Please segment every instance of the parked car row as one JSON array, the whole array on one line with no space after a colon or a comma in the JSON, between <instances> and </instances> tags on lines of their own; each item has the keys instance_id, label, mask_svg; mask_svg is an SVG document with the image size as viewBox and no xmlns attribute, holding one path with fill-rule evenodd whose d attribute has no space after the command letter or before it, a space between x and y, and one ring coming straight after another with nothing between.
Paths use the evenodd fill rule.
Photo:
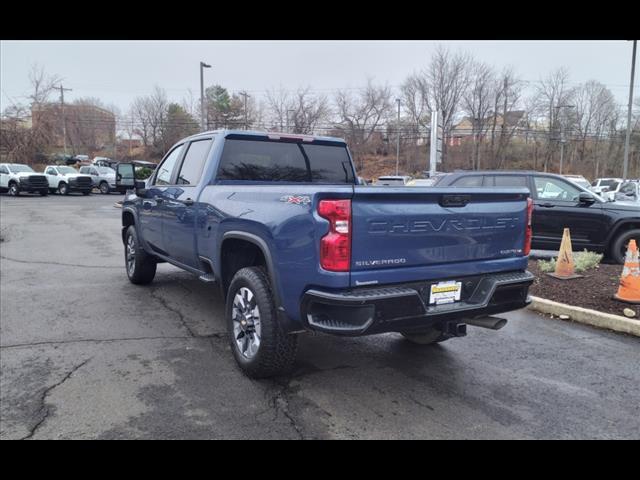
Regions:
<instances>
[{"instance_id":1,"label":"parked car row","mask_svg":"<svg viewBox=\"0 0 640 480\"><path fill-rule=\"evenodd\" d=\"M0 166L0 192L7 192L14 197L24 193L38 193L44 196L54 192L63 195L78 191L84 195L89 195L95 187L102 193L107 194L113 191L124 193L122 188L115 185L115 170L108 167L87 166L81 167L79 171L72 167L65 165L47 165L42 173L36 172L28 165L3 163Z\"/></svg>"}]
</instances>

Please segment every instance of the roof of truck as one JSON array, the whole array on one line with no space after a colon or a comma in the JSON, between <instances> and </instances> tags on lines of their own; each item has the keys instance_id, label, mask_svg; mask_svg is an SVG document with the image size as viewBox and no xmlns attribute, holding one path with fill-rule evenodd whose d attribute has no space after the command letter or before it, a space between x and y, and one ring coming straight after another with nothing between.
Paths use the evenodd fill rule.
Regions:
<instances>
[{"instance_id":1,"label":"roof of truck","mask_svg":"<svg viewBox=\"0 0 640 480\"><path fill-rule=\"evenodd\" d=\"M231 135L238 136L261 136L275 139L286 138L296 138L308 141L320 141L346 143L343 138L314 135L297 134L282 132L275 132L252 130L240 130L221 129L217 130L207 131L195 134L187 138L196 138L201 136L215 134L227 137Z\"/></svg>"}]
</instances>

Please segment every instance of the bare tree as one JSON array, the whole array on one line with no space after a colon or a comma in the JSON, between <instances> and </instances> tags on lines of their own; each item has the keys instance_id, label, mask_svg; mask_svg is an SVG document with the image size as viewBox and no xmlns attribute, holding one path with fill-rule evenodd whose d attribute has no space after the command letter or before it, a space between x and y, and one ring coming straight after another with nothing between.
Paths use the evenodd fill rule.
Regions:
<instances>
[{"instance_id":1,"label":"bare tree","mask_svg":"<svg viewBox=\"0 0 640 480\"><path fill-rule=\"evenodd\" d=\"M308 134L313 133L317 126L328 120L330 113L329 103L327 97L323 95L313 95L310 91L310 87L298 90L290 105L291 107L291 124L293 129L293 133L302 134Z\"/></svg>"},{"instance_id":2,"label":"bare tree","mask_svg":"<svg viewBox=\"0 0 640 480\"><path fill-rule=\"evenodd\" d=\"M167 96L165 90L155 85L152 95L139 97L134 100L132 107L133 118L137 125L136 133L141 137L148 156L155 157L161 156L168 146L164 145L162 133L167 112L168 102Z\"/></svg>"},{"instance_id":3,"label":"bare tree","mask_svg":"<svg viewBox=\"0 0 640 480\"><path fill-rule=\"evenodd\" d=\"M486 135L489 126L488 117L491 110L495 103L496 93L496 77L494 71L489 65L479 62L473 62L470 67L471 71L469 87L462 97L462 106L469 115L472 127L473 147L471 162L472 169L480 169L481 165L480 158L480 147Z\"/></svg>"},{"instance_id":4,"label":"bare tree","mask_svg":"<svg viewBox=\"0 0 640 480\"><path fill-rule=\"evenodd\" d=\"M31 107L44 104L48 102L52 93L56 90L56 86L63 80L59 75L50 75L46 73L43 67L37 64L33 64L29 73L29 80L31 84L32 90L28 98L30 99Z\"/></svg>"},{"instance_id":5,"label":"bare tree","mask_svg":"<svg viewBox=\"0 0 640 480\"><path fill-rule=\"evenodd\" d=\"M288 92L282 87L282 86L278 89L271 89L266 92L266 104L268 112L268 120L271 124L271 128L281 131L285 131L285 126L288 126L288 111L291 100Z\"/></svg>"},{"instance_id":6,"label":"bare tree","mask_svg":"<svg viewBox=\"0 0 640 480\"><path fill-rule=\"evenodd\" d=\"M544 112L548 135L547 146L547 152L545 157L543 166L545 171L547 171L555 149L555 141L557 137L554 137L553 132L557 130L559 125L558 120L559 106L568 104L575 91L568 86L569 78L569 71L565 67L561 67L548 75L547 77L539 81L536 87L536 97L540 107Z\"/></svg>"},{"instance_id":7,"label":"bare tree","mask_svg":"<svg viewBox=\"0 0 640 480\"><path fill-rule=\"evenodd\" d=\"M527 113L523 111L515 111L521 99L523 83L515 73L513 69L509 67L504 69L501 76L497 82L494 103L491 137L491 142L492 162L494 167L502 168L505 160L506 150L509 143L522 122L522 118ZM502 118L496 143L497 118Z\"/></svg>"},{"instance_id":8,"label":"bare tree","mask_svg":"<svg viewBox=\"0 0 640 480\"><path fill-rule=\"evenodd\" d=\"M337 91L335 101L339 121L337 128L345 135L354 154L361 157L365 152L366 145L370 143L374 134L392 112L391 91L388 86L376 86L370 79L366 87L355 94L346 90Z\"/></svg>"}]
</instances>

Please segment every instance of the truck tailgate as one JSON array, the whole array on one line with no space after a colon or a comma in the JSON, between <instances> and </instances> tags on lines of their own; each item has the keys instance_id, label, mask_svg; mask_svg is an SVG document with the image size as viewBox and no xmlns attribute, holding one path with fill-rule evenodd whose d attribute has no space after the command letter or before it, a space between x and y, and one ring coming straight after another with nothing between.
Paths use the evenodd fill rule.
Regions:
<instances>
[{"instance_id":1,"label":"truck tailgate","mask_svg":"<svg viewBox=\"0 0 640 480\"><path fill-rule=\"evenodd\" d=\"M526 227L528 190L521 188L498 189L490 191L478 188L474 189L419 187L364 187L357 186L352 201L352 232L351 285L400 282L418 278L443 278L474 274L480 271L496 271L514 269L527 264L523 254Z\"/></svg>"}]
</instances>

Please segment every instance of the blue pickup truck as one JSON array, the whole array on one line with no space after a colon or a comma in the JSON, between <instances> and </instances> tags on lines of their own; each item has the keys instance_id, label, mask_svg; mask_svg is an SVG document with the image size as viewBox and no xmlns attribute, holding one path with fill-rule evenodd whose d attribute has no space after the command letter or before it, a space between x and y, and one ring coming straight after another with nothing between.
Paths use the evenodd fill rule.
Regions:
<instances>
[{"instance_id":1,"label":"blue pickup truck","mask_svg":"<svg viewBox=\"0 0 640 480\"><path fill-rule=\"evenodd\" d=\"M225 313L231 348L239 366L249 376L257 378L283 374L292 367L296 356L297 334L307 330L353 336L396 331L416 344L429 344L465 335L467 325L499 330L507 321L492 315L525 307L533 277L526 269L531 239L531 202L527 188L500 189L366 186L359 183L346 143L339 138L228 130L200 133L174 144L147 182L136 181L132 164L122 163L117 166L117 184L128 189L122 206L122 231L127 275L133 284L148 284L154 279L157 263L168 262L218 285L226 302Z\"/></svg>"}]
</instances>

